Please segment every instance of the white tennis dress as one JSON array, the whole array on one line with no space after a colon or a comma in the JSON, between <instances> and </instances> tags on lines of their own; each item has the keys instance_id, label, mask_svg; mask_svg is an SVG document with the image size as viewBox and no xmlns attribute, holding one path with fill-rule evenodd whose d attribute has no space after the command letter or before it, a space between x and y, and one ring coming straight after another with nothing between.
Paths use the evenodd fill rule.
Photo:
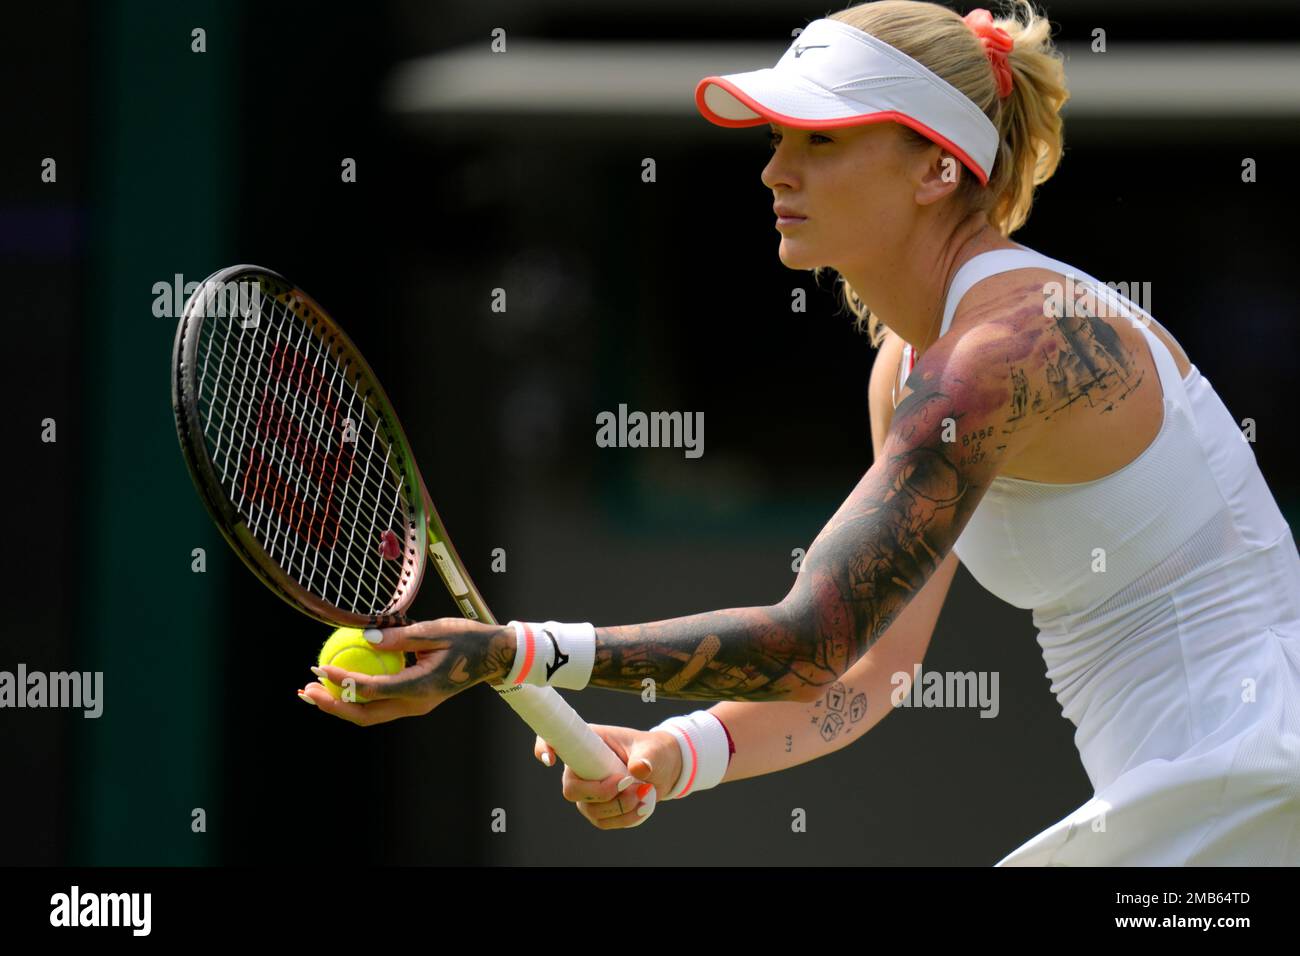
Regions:
<instances>
[{"instance_id":1,"label":"white tennis dress","mask_svg":"<svg viewBox=\"0 0 1300 956\"><path fill-rule=\"evenodd\" d=\"M1300 865L1300 559L1294 538L1259 470L1249 442L1214 390L1194 365L1184 380L1169 350L1136 314L1150 314L1078 269L1025 248L977 254L956 272L947 298L941 334L946 333L961 297L979 280L1016 268L1046 268L1067 275L1140 327L1152 353L1163 395L1164 419L1157 437L1135 460L1100 480L1058 485L1004 477L995 479L953 548L983 587L1016 607L1031 609L1052 688L1066 718L1076 725L1075 743L1095 792L1092 799L1003 858L997 865Z\"/></svg>"}]
</instances>

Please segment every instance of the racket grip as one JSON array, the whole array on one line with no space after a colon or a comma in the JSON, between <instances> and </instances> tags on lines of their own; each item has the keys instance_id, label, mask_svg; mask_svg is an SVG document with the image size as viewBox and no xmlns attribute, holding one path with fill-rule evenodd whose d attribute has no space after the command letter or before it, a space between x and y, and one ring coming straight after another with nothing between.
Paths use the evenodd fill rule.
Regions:
<instances>
[{"instance_id":1,"label":"racket grip","mask_svg":"<svg viewBox=\"0 0 1300 956\"><path fill-rule=\"evenodd\" d=\"M559 757L582 779L598 780L613 774L626 772L622 762L569 704L552 688L528 684L513 685L490 685L515 711L525 722L554 749Z\"/></svg>"}]
</instances>

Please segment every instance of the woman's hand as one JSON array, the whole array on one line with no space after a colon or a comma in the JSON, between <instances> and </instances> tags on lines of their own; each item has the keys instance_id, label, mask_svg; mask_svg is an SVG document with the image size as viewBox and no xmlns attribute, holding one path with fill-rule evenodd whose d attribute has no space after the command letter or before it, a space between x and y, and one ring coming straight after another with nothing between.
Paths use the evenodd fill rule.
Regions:
<instances>
[{"instance_id":1,"label":"woman's hand","mask_svg":"<svg viewBox=\"0 0 1300 956\"><path fill-rule=\"evenodd\" d=\"M346 679L353 680L357 696L368 698L364 704L337 699L319 682L311 682L298 695L328 713L362 726L387 722L402 717L424 715L457 693L483 682L498 683L506 677L513 661L516 639L513 628L454 618L444 618L400 627L380 629L382 640L371 645L377 650L413 652L416 662L393 675L369 675L330 665L311 668L317 676L341 684Z\"/></svg>"},{"instance_id":2,"label":"woman's hand","mask_svg":"<svg viewBox=\"0 0 1300 956\"><path fill-rule=\"evenodd\" d=\"M579 812L598 829L615 829L639 826L652 814L659 795L668 793L676 783L681 771L681 753L676 739L666 731L641 731L626 727L591 724L591 728L623 762L629 773L611 775L597 782L580 778L566 765L563 773L562 792L565 799L575 802ZM535 741L534 755L549 767L556 764L557 754L539 735ZM628 781L620 792L619 785Z\"/></svg>"}]
</instances>

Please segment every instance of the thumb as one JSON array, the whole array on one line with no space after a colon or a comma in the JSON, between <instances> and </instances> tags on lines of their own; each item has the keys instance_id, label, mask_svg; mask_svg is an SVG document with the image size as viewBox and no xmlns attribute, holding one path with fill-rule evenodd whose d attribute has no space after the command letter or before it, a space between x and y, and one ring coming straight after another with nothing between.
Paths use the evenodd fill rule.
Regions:
<instances>
[{"instance_id":1,"label":"thumb","mask_svg":"<svg viewBox=\"0 0 1300 956\"><path fill-rule=\"evenodd\" d=\"M653 773L653 765L644 752L636 752L635 750L628 763L628 770L634 776L643 781L648 781Z\"/></svg>"},{"instance_id":2,"label":"thumb","mask_svg":"<svg viewBox=\"0 0 1300 956\"><path fill-rule=\"evenodd\" d=\"M635 741L629 749L628 769L632 775L643 781L649 781L655 773L668 771L672 756L665 748L669 746L676 748L678 743L670 737L666 743L661 737L648 735Z\"/></svg>"}]
</instances>

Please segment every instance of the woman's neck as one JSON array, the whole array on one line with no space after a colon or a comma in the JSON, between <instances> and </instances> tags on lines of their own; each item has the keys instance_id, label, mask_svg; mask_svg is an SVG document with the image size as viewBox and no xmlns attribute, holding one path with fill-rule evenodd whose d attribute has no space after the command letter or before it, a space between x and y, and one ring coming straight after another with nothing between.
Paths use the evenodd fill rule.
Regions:
<instances>
[{"instance_id":1,"label":"woman's neck","mask_svg":"<svg viewBox=\"0 0 1300 956\"><path fill-rule=\"evenodd\" d=\"M946 241L939 243L922 240L902 248L892 262L879 262L858 274L844 273L844 278L878 319L913 347L918 357L939 337L946 296L956 272L974 256L1000 248L1020 248L987 223L981 213L976 221L955 229Z\"/></svg>"}]
</instances>

